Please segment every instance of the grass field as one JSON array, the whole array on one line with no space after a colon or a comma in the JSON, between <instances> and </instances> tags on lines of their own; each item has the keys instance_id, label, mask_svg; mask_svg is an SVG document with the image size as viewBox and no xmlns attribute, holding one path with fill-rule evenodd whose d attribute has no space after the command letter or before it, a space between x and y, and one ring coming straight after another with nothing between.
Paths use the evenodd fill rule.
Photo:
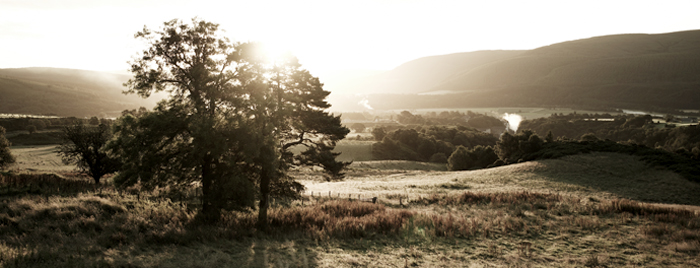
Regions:
<instances>
[{"instance_id":1,"label":"grass field","mask_svg":"<svg viewBox=\"0 0 700 268\"><path fill-rule=\"evenodd\" d=\"M342 161L368 161L373 160L371 149L372 144L376 141L367 141L347 140L343 140L338 142L334 152L342 152L337 158L337 160Z\"/></svg>"},{"instance_id":2,"label":"grass field","mask_svg":"<svg viewBox=\"0 0 700 268\"><path fill-rule=\"evenodd\" d=\"M57 173L68 172L74 170L75 166L68 165L64 164L56 152L56 145L40 145L36 146L15 146L11 147L11 152L16 158L16 163L10 166L10 170L37 172L59 172Z\"/></svg>"},{"instance_id":3,"label":"grass field","mask_svg":"<svg viewBox=\"0 0 700 268\"><path fill-rule=\"evenodd\" d=\"M0 175L0 267L368 267L691 267L700 263L700 198L697 194L700 187L669 171L647 167L633 156L605 153L595 153L473 171L447 172L442 165L402 161L358 161L352 164L345 181L325 182L311 170L297 171L307 188L302 201L274 200L270 215L273 232L262 233L254 229L255 212L226 213L217 225L198 225L196 191L179 195L163 190L154 191L118 190L110 185L95 186L87 180L63 175ZM26 166L57 159L49 147L12 148ZM359 197L379 197L376 204L355 201ZM60 171L62 166L54 162L46 170Z\"/></svg>"}]
</instances>

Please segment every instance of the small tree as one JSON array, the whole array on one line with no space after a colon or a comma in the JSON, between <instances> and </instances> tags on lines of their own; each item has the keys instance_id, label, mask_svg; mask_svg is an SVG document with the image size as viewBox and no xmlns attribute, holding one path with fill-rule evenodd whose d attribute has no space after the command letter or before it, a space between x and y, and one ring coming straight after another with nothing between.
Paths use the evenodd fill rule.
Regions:
<instances>
[{"instance_id":1,"label":"small tree","mask_svg":"<svg viewBox=\"0 0 700 268\"><path fill-rule=\"evenodd\" d=\"M507 163L512 163L522 159L523 160L527 160L528 155L532 154L540 150L543 145L544 141L531 130L524 130L516 135L512 135L506 132L501 135L500 139L497 143L495 151L500 159Z\"/></svg>"},{"instance_id":2,"label":"small tree","mask_svg":"<svg viewBox=\"0 0 700 268\"><path fill-rule=\"evenodd\" d=\"M545 141L548 143L550 143L554 141L554 138L551 130L549 130L545 138Z\"/></svg>"},{"instance_id":3,"label":"small tree","mask_svg":"<svg viewBox=\"0 0 700 268\"><path fill-rule=\"evenodd\" d=\"M92 177L96 184L99 184L101 179L104 175L116 172L120 166L120 162L108 156L103 148L107 142L111 137L111 133L108 127L104 125L100 125L96 127L85 127L81 122L76 125L65 127L63 131L63 138L64 142L60 145L58 153L62 158L63 162L67 164L75 164L80 171Z\"/></svg>"},{"instance_id":4,"label":"small tree","mask_svg":"<svg viewBox=\"0 0 700 268\"><path fill-rule=\"evenodd\" d=\"M92 117L88 120L88 123L91 125L98 125L100 124L100 120L95 116L94 116Z\"/></svg>"},{"instance_id":5,"label":"small tree","mask_svg":"<svg viewBox=\"0 0 700 268\"><path fill-rule=\"evenodd\" d=\"M33 134L36 133L37 129L38 128L34 125L28 125L27 128L26 128L29 134Z\"/></svg>"},{"instance_id":6,"label":"small tree","mask_svg":"<svg viewBox=\"0 0 700 268\"><path fill-rule=\"evenodd\" d=\"M352 129L357 133L361 133L365 131L366 127L364 124L360 123L356 123L352 125L351 128Z\"/></svg>"},{"instance_id":7,"label":"small tree","mask_svg":"<svg viewBox=\"0 0 700 268\"><path fill-rule=\"evenodd\" d=\"M11 154L10 149L11 144L5 137L5 130L4 128L0 126L0 169L3 169L9 165L15 162L15 157Z\"/></svg>"},{"instance_id":8,"label":"small tree","mask_svg":"<svg viewBox=\"0 0 700 268\"><path fill-rule=\"evenodd\" d=\"M382 141L386 135L387 134L384 128L382 127L375 127L371 132L373 136L375 141Z\"/></svg>"}]
</instances>

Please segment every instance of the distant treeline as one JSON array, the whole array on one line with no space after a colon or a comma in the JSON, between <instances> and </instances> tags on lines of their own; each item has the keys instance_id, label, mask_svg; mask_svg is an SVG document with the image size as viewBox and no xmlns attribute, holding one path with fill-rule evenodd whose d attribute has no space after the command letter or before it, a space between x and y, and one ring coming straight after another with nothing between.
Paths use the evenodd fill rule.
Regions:
<instances>
[{"instance_id":1,"label":"distant treeline","mask_svg":"<svg viewBox=\"0 0 700 268\"><path fill-rule=\"evenodd\" d=\"M505 128L504 124L500 119L490 116L471 112L445 111L440 113L432 112L423 115L413 114L407 111L402 111L395 119L403 125L376 128L371 132L378 142L372 145L372 154L375 159L386 160L401 160L426 161L440 163L446 163L449 156L460 146L471 148L478 146L494 146L498 138L492 134L478 129L501 128Z\"/></svg>"},{"instance_id":2,"label":"distant treeline","mask_svg":"<svg viewBox=\"0 0 700 268\"><path fill-rule=\"evenodd\" d=\"M600 139L606 139L617 142L625 142L629 144L638 144L653 148L660 148L672 152L680 150L692 151L696 148L700 149L700 130L699 126L677 127L670 125L653 123L653 118L649 116L620 115L614 116L607 114L579 114L555 115L549 117L522 121L520 125L520 129L528 129L541 136L547 135L551 130L553 137L564 137L574 139L579 139L585 135L593 135ZM667 121L673 118L667 116Z\"/></svg>"},{"instance_id":3,"label":"distant treeline","mask_svg":"<svg viewBox=\"0 0 700 268\"><path fill-rule=\"evenodd\" d=\"M384 129L389 131L397 129L409 127L414 128L420 126L461 126L477 128L506 127L501 119L483 114L476 113L471 111L463 112L456 111L430 112L422 114L414 114L405 110L400 113L392 116L384 116L380 119L388 119L393 122L399 123L404 125L391 126L383 125ZM342 113L343 120L366 121L374 120L379 121L380 117L374 117L370 114L354 112L356 113Z\"/></svg>"},{"instance_id":4,"label":"distant treeline","mask_svg":"<svg viewBox=\"0 0 700 268\"><path fill-rule=\"evenodd\" d=\"M521 130L516 134L505 132L498 138L475 129L463 126L415 126L411 128L400 128L386 133L383 128L377 128L372 132L376 139L382 140L373 145L372 151L375 158L382 159L425 161L447 163L448 170L468 170L541 159L549 159L588 152L614 152L638 156L649 165L666 168L680 174L691 181L700 182L700 127L696 126L677 127L660 123L654 123L651 116L596 114L555 114L550 117L523 121L520 125ZM412 116L410 122L418 122L421 117Z\"/></svg>"},{"instance_id":5,"label":"distant treeline","mask_svg":"<svg viewBox=\"0 0 700 268\"><path fill-rule=\"evenodd\" d=\"M372 149L372 154L375 159L386 160L399 160L426 161L440 163L446 163L447 159L458 146L462 146L470 148L479 145L488 146L492 146L496 144L497 138L491 134L482 132L473 128L469 128L461 126L456 127L437 126L423 127L399 129L389 132L383 137L379 133L381 128L372 131L376 138L382 138L380 142L373 144Z\"/></svg>"},{"instance_id":6,"label":"distant treeline","mask_svg":"<svg viewBox=\"0 0 700 268\"><path fill-rule=\"evenodd\" d=\"M21 118L0 118L0 125L8 131L21 131L33 128L36 130L53 129L60 129L65 126L69 126L74 125L80 122L84 124L96 125L103 124L110 125L113 120L105 119L100 119L96 117L88 118L65 117L49 118L37 118L23 117Z\"/></svg>"},{"instance_id":7,"label":"distant treeline","mask_svg":"<svg viewBox=\"0 0 700 268\"><path fill-rule=\"evenodd\" d=\"M408 111L402 111L396 118L398 122L402 124L421 125L443 125L460 126L476 128L505 127L503 121L494 117L482 114L475 113L471 111L464 113L457 111L429 112L424 115L413 114Z\"/></svg>"}]
</instances>

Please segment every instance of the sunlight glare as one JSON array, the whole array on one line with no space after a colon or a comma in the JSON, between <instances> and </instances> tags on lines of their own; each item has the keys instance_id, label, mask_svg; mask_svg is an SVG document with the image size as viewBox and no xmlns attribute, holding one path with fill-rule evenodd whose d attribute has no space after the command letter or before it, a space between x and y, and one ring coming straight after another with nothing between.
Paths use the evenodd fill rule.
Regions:
<instances>
[{"instance_id":1,"label":"sunlight glare","mask_svg":"<svg viewBox=\"0 0 700 268\"><path fill-rule=\"evenodd\" d=\"M274 64L275 63L286 59L293 55L291 51L285 46L281 43L277 42L266 42L261 44L261 50L263 58Z\"/></svg>"}]
</instances>

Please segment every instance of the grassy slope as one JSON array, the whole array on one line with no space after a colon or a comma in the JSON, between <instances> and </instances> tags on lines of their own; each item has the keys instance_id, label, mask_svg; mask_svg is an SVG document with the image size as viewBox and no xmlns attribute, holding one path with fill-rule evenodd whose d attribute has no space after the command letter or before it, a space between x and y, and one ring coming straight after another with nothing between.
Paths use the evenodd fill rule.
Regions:
<instances>
[{"instance_id":1,"label":"grassy slope","mask_svg":"<svg viewBox=\"0 0 700 268\"><path fill-rule=\"evenodd\" d=\"M489 169L455 172L421 170L415 167L412 172L389 167L393 172L380 175L372 174L365 176L362 172L366 164L362 162L355 164L348 173L356 175L351 179L340 182L321 182L313 180L303 181L309 191L341 193L341 196L349 194L362 194L366 196L395 196L402 195L412 198L424 197L434 193L446 193L453 189L466 189L483 192L506 191L535 191L552 192L557 191L582 196L589 196L600 199L621 198L650 202L691 205L700 206L700 197L696 194L700 189L700 184L693 183L672 172L649 167L633 156L611 153L593 153L546 160L528 162ZM401 162L399 161L372 161L374 168L380 168L382 162Z\"/></svg>"},{"instance_id":2,"label":"grassy slope","mask_svg":"<svg viewBox=\"0 0 700 268\"><path fill-rule=\"evenodd\" d=\"M117 116L123 109L135 109L141 106L151 107L155 104L153 99L144 100L135 95L125 95L121 93L125 88L121 85L130 77L123 75L117 75L99 72L67 69L45 68L22 68L20 69L0 69L0 91L4 97L0 101L0 113L27 114L54 114L62 116L75 116L79 117L94 116L104 113L110 116Z\"/></svg>"},{"instance_id":3,"label":"grassy slope","mask_svg":"<svg viewBox=\"0 0 700 268\"><path fill-rule=\"evenodd\" d=\"M689 266L698 264L700 229L696 207L687 207L693 210L668 209L617 199L621 197L671 203L698 204L697 192L700 188L667 171L647 168L632 156L596 153L474 171L456 172L426 171L400 171L391 168L385 173L379 173L382 161L354 167L355 176L343 182L325 183L309 180L303 183L316 192L350 193L381 197L378 205L306 196L304 206L297 200L288 208L275 205L270 214L277 232L261 234L252 230L255 214L228 214L219 226L193 226L196 204L191 191L183 197L169 195L164 192L116 192L109 186L97 188L83 182L61 182L59 187L53 186L51 177L30 185L0 179L0 242L0 264L6 267L84 266L123 267L208 267L213 266L254 267L342 267L365 266L391 267L416 266L422 267L489 266L555 267L590 266ZM368 165L379 171L375 174L365 174Z\"/></svg>"}]
</instances>

